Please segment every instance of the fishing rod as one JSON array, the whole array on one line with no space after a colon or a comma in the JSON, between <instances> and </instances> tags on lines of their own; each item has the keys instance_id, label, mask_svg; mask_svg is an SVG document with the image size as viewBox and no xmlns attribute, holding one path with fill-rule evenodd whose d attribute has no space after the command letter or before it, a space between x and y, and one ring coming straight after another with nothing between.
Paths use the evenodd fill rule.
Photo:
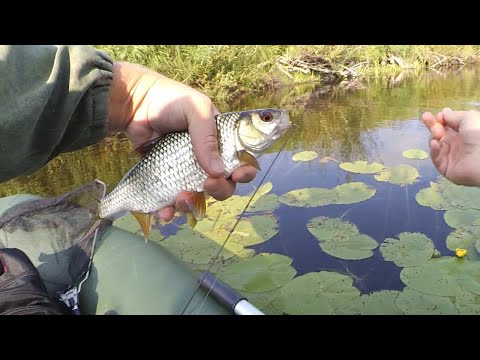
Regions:
<instances>
[{"instance_id":1,"label":"fishing rod","mask_svg":"<svg viewBox=\"0 0 480 360\"><path fill-rule=\"evenodd\" d=\"M230 287L222 282L210 272L215 262L249 206L252 200L255 196L258 190L263 183L279 157L288 142L292 140L295 133L300 127L298 124L292 124L295 128L290 137L286 139L258 185L232 228L226 238L219 250L214 257L207 271L204 272L199 281L199 283L182 311L181 315L184 315L191 302L200 288L208 290L203 301L199 307L197 313L201 308L210 294L223 305L231 309L234 314L239 315L264 315L261 311L254 306L244 297L240 295Z\"/></svg>"}]
</instances>

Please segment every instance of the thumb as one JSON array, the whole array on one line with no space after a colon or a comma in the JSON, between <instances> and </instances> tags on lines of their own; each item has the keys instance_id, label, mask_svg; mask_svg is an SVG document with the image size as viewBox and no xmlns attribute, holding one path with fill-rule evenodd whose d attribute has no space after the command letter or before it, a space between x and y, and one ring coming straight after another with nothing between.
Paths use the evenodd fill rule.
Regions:
<instances>
[{"instance_id":1,"label":"thumb","mask_svg":"<svg viewBox=\"0 0 480 360\"><path fill-rule=\"evenodd\" d=\"M200 165L209 176L216 177L222 176L225 169L222 161L220 155L216 123L214 115L220 114L210 101L203 101L198 104L193 106L189 115L189 130L195 155Z\"/></svg>"},{"instance_id":2,"label":"thumb","mask_svg":"<svg viewBox=\"0 0 480 360\"><path fill-rule=\"evenodd\" d=\"M443 115L443 119L447 126L453 129L454 130L458 131L461 124L464 119L465 119L466 111L453 111L449 108L446 108L442 110L441 114Z\"/></svg>"}]
</instances>

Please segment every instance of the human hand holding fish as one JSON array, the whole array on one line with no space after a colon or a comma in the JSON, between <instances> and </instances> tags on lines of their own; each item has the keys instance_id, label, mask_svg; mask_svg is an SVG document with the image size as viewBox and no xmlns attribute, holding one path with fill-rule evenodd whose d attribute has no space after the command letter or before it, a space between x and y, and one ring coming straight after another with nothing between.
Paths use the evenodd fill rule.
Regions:
<instances>
[{"instance_id":1,"label":"human hand holding fish","mask_svg":"<svg viewBox=\"0 0 480 360\"><path fill-rule=\"evenodd\" d=\"M220 114L207 96L189 87L141 66L128 63L116 63L110 92L109 113L109 130L124 132L142 156L141 161L134 166L108 195L101 199L99 209L99 218L111 218L125 211L131 212L140 224L147 241L153 216L157 211L163 220L172 220L176 208L187 215L188 222L192 227L207 214L205 192L218 200L224 200L234 194L236 182L249 182L253 180L259 167L256 157L272 146L291 126L287 111L280 109L261 109L232 112Z\"/></svg>"},{"instance_id":2,"label":"human hand holding fish","mask_svg":"<svg viewBox=\"0 0 480 360\"><path fill-rule=\"evenodd\" d=\"M109 131L124 132L135 148L141 147L150 141L172 132L188 130L190 134L195 155L208 177L205 181L205 191L218 200L224 200L234 194L236 183L246 183L251 181L255 178L257 170L252 166L246 165L234 170L229 178L223 176L225 168L220 158L218 139L214 116L219 114L210 98L190 87L166 77L140 65L128 63L118 62L114 64L114 75L110 93L109 114ZM173 217L176 209L182 212L187 212L189 207L186 201L192 195L188 192L182 191L177 195L174 207L170 205L160 210L159 215L163 220L170 221Z\"/></svg>"}]
</instances>

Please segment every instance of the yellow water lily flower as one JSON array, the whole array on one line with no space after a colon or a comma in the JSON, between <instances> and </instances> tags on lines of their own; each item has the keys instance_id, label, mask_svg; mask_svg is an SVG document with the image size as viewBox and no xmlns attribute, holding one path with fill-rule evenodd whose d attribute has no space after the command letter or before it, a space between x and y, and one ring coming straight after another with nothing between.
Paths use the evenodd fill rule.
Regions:
<instances>
[{"instance_id":1,"label":"yellow water lily flower","mask_svg":"<svg viewBox=\"0 0 480 360\"><path fill-rule=\"evenodd\" d=\"M460 248L456 248L455 253L457 257L462 258L467 255L467 250L465 249Z\"/></svg>"}]
</instances>

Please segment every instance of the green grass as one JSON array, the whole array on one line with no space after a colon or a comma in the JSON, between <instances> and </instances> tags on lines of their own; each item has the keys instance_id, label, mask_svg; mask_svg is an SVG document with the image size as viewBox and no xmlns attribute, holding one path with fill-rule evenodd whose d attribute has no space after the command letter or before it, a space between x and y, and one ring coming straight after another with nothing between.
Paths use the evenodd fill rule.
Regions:
<instances>
[{"instance_id":1,"label":"green grass","mask_svg":"<svg viewBox=\"0 0 480 360\"><path fill-rule=\"evenodd\" d=\"M295 46L291 45L267 46L214 45L132 46L120 46L109 45L97 47L110 53L115 59L142 64L167 76L196 88L210 96L216 101L227 101L245 92L254 92L281 84L314 81L332 81L332 76L309 68L292 69L281 63L289 62L305 54L320 57L330 64L329 70L338 75L336 79L340 80L353 77L378 77L395 75L403 71L411 71L418 72L433 64L436 71L477 60L480 54L480 46L474 45L464 46L418 45L323 45ZM408 70L396 63L389 63L386 59L392 55L398 57L407 65Z\"/></svg>"}]
</instances>

